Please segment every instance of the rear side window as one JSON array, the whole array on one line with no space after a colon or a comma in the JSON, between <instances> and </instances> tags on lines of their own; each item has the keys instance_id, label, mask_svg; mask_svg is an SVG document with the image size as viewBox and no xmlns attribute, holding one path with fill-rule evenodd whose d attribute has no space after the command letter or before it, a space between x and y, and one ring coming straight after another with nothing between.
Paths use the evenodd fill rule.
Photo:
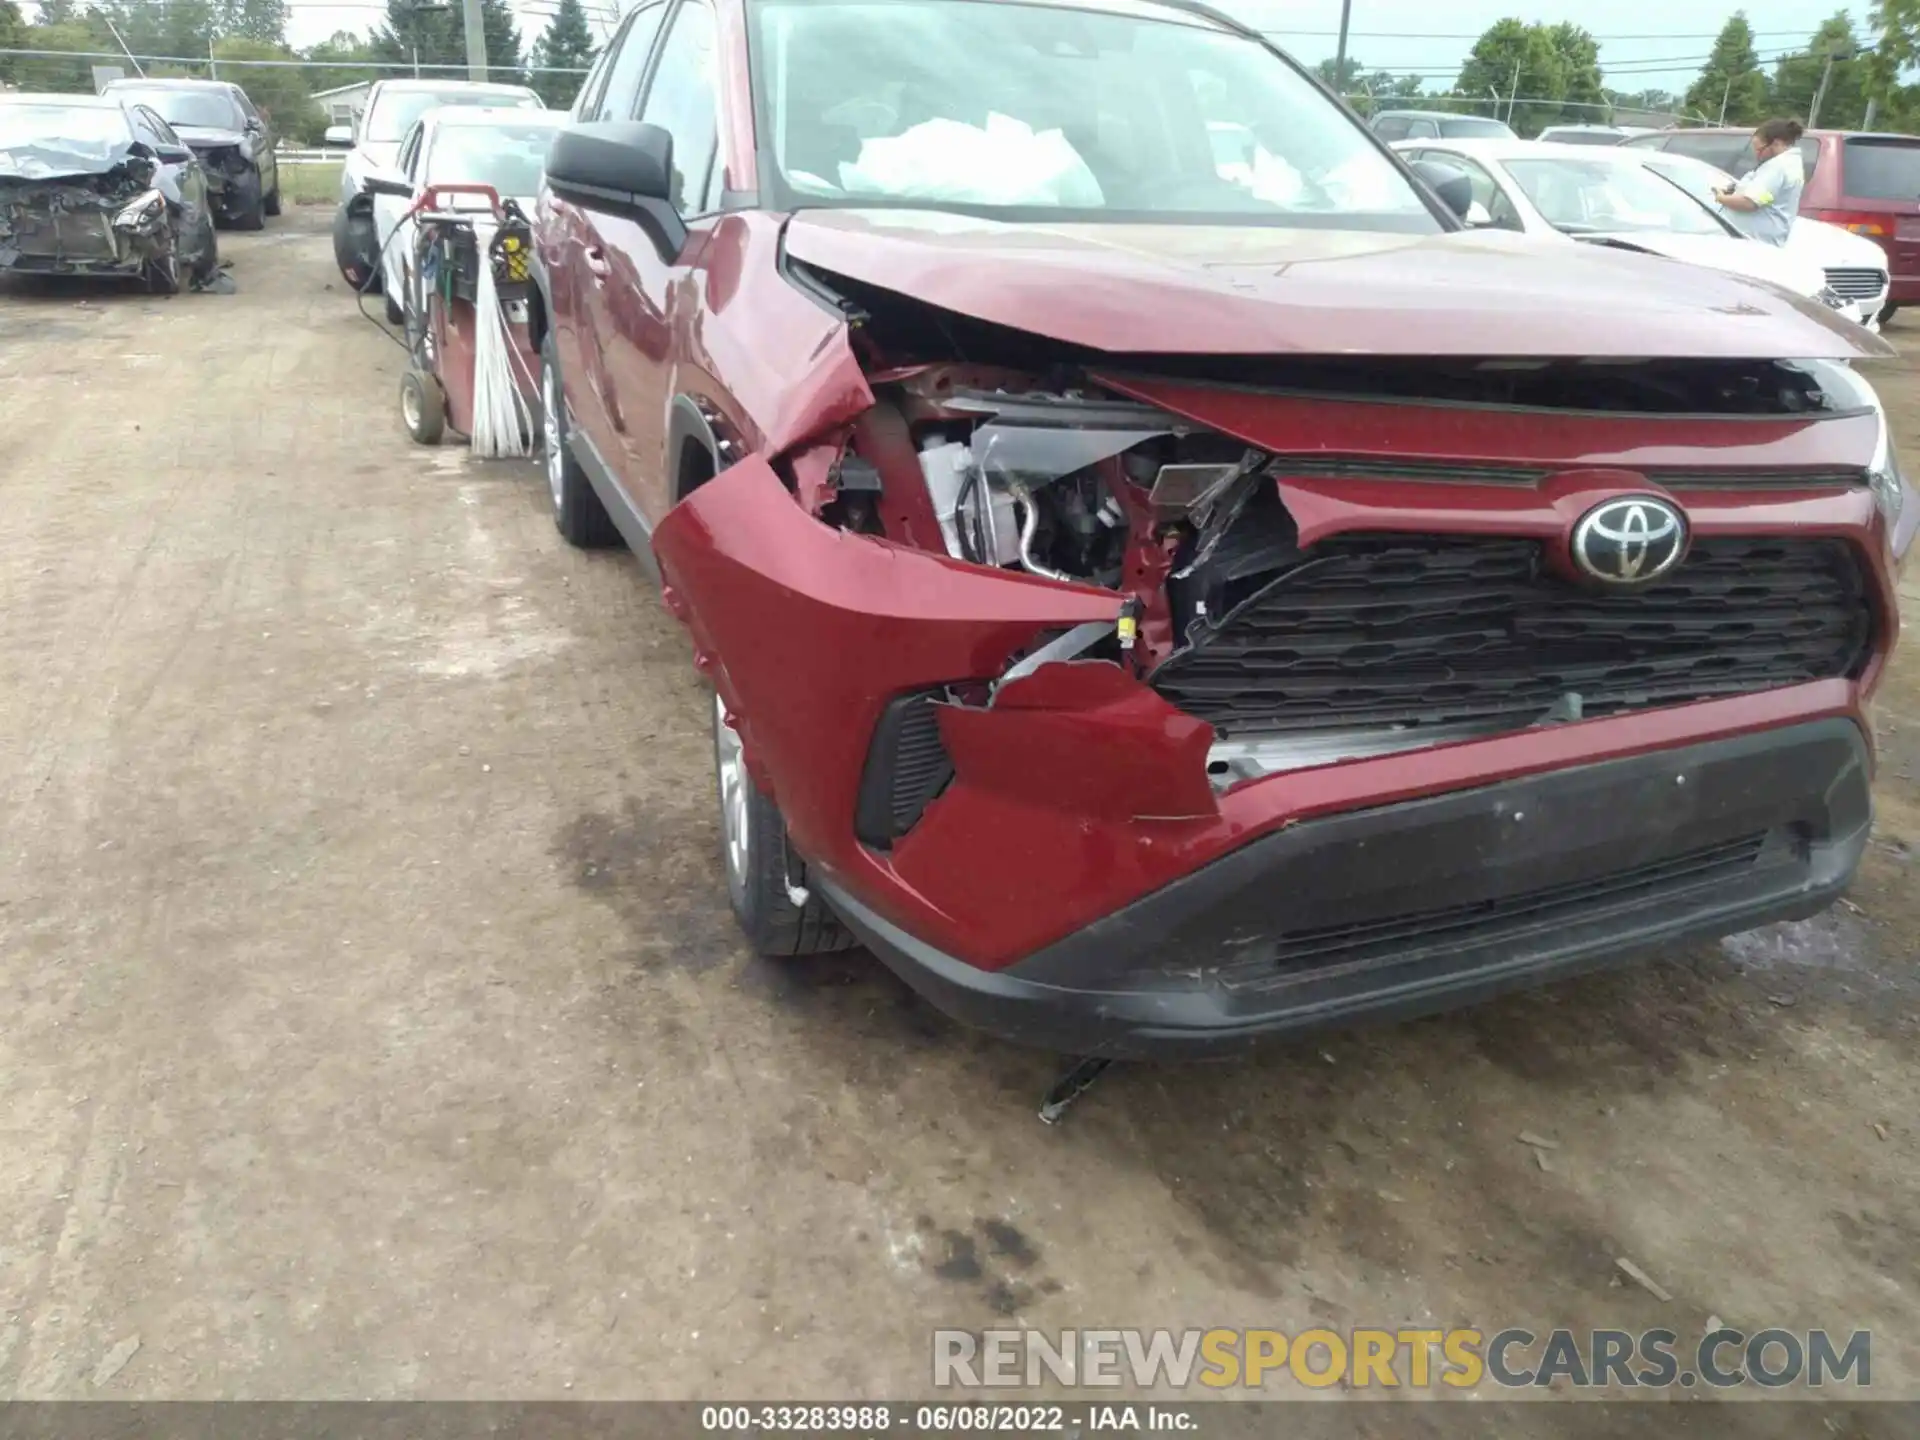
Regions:
<instances>
[{"instance_id":1,"label":"rear side window","mask_svg":"<svg viewBox=\"0 0 1920 1440\"><path fill-rule=\"evenodd\" d=\"M1404 117L1389 116L1380 118L1373 127L1376 134L1383 139L1391 141L1407 138L1410 130L1409 121Z\"/></svg>"},{"instance_id":2,"label":"rear side window","mask_svg":"<svg viewBox=\"0 0 1920 1440\"><path fill-rule=\"evenodd\" d=\"M582 119L597 121L622 121L636 118L641 82L666 10L665 4L658 4L635 13L606 72L604 90L590 114L583 114Z\"/></svg>"},{"instance_id":3,"label":"rear side window","mask_svg":"<svg viewBox=\"0 0 1920 1440\"><path fill-rule=\"evenodd\" d=\"M1850 138L1845 142L1842 181L1844 194L1850 198L1920 203L1920 141L1891 138Z\"/></svg>"}]
</instances>

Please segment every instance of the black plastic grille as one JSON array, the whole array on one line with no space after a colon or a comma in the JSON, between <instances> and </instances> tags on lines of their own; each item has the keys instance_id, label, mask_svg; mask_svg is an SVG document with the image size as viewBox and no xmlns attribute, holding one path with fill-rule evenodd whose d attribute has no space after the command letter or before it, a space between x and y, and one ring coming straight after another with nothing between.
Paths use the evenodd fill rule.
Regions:
<instances>
[{"instance_id":1,"label":"black plastic grille","mask_svg":"<svg viewBox=\"0 0 1920 1440\"><path fill-rule=\"evenodd\" d=\"M1642 590L1607 593L1584 589L1547 572L1537 542L1496 538L1379 536L1341 539L1316 548L1160 667L1152 684L1172 702L1226 734L1247 735L1346 727L1506 720L1521 725L1568 708L1568 695L1580 696L1577 714L1588 716L1749 692L1858 673L1869 653L1873 616L1860 564L1846 542L1823 539L1717 538L1696 540L1686 561L1668 577Z\"/></svg>"},{"instance_id":2,"label":"black plastic grille","mask_svg":"<svg viewBox=\"0 0 1920 1440\"><path fill-rule=\"evenodd\" d=\"M936 706L941 692L930 691L896 697L886 708L875 730L857 802L856 833L867 844L884 850L914 827L927 805L943 791L953 776L953 766L940 737Z\"/></svg>"},{"instance_id":3,"label":"black plastic grille","mask_svg":"<svg viewBox=\"0 0 1920 1440\"><path fill-rule=\"evenodd\" d=\"M1515 931L1569 925L1619 909L1636 907L1717 885L1752 868L1765 848L1768 836L1761 832L1599 876L1510 896L1390 917L1284 933L1263 957L1236 966L1224 978L1233 989L1256 989L1284 984L1304 974L1341 966L1406 959L1411 953L1455 949L1511 936Z\"/></svg>"}]
</instances>

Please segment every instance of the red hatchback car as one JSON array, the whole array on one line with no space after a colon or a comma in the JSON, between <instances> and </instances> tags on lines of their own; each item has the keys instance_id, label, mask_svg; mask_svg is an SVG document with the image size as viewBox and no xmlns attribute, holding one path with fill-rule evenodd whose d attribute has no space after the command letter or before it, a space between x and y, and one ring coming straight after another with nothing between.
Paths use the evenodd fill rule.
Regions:
<instances>
[{"instance_id":1,"label":"red hatchback car","mask_svg":"<svg viewBox=\"0 0 1920 1440\"><path fill-rule=\"evenodd\" d=\"M1888 352L1865 330L1762 284L1652 258L1466 229L1464 176L1404 166L1305 72L1235 20L1181 0L664 0L630 13L552 148L536 226L546 465L558 528L575 544L626 543L653 565L713 687L716 764L731 903L756 948L786 955L859 941L952 1015L1021 1041L1088 1056L1193 1055L1364 1014L1407 1014L1824 907L1848 885L1869 832L1869 702L1897 633L1895 577L1916 520L1875 393L1845 362Z\"/></svg>"},{"instance_id":2,"label":"red hatchback car","mask_svg":"<svg viewBox=\"0 0 1920 1440\"><path fill-rule=\"evenodd\" d=\"M1889 301L1881 316L1883 322L1905 305L1920 302L1920 138L1898 134L1813 130L1800 143L1807 179L1799 213L1873 239L1887 252L1891 282ZM1655 149L1703 160L1736 176L1744 176L1757 163L1751 148L1751 128L1674 129L1640 136L1624 143L1633 148Z\"/></svg>"}]
</instances>

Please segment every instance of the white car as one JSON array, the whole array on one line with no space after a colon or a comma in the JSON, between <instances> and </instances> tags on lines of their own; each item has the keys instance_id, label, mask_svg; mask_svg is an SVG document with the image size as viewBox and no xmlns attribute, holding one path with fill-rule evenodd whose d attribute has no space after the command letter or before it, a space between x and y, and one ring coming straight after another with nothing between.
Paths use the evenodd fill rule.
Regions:
<instances>
[{"instance_id":1,"label":"white car","mask_svg":"<svg viewBox=\"0 0 1920 1440\"><path fill-rule=\"evenodd\" d=\"M375 174L391 175L402 143L415 122L431 107L456 105L544 109L544 103L536 92L522 85L431 79L383 79L372 84L365 108L356 119L352 147L344 158L340 183L340 202L345 205L361 192L365 180Z\"/></svg>"},{"instance_id":2,"label":"white car","mask_svg":"<svg viewBox=\"0 0 1920 1440\"><path fill-rule=\"evenodd\" d=\"M405 194L376 191L372 210L389 321L404 324L409 306L419 314L411 270L414 222L409 214L430 185L475 184L490 185L502 199L514 199L530 219L536 206L546 155L555 134L570 120L565 111L478 108L463 106L429 109L415 121L400 145L392 173L376 178L405 185ZM448 196L449 208L472 208L486 213L485 200L460 201Z\"/></svg>"},{"instance_id":3,"label":"white car","mask_svg":"<svg viewBox=\"0 0 1920 1440\"><path fill-rule=\"evenodd\" d=\"M1887 253L1880 245L1845 228L1801 215L1794 220L1785 249L1823 268L1829 288L1859 308L1871 329L1877 330L1888 301L1890 277ZM1732 175L1704 161L1675 153L1635 149L1629 152L1639 157L1642 163L1676 183L1705 204L1711 204L1711 191L1736 183Z\"/></svg>"},{"instance_id":4,"label":"white car","mask_svg":"<svg viewBox=\"0 0 1920 1440\"><path fill-rule=\"evenodd\" d=\"M1639 251L1757 279L1825 304L1861 324L1873 318L1830 292L1823 268L1799 253L1752 241L1674 182L1645 167L1645 153L1629 149L1496 140L1430 139L1396 143L1393 148L1410 160L1424 159L1458 169L1471 181L1475 206L1472 223L1539 236Z\"/></svg>"}]
</instances>

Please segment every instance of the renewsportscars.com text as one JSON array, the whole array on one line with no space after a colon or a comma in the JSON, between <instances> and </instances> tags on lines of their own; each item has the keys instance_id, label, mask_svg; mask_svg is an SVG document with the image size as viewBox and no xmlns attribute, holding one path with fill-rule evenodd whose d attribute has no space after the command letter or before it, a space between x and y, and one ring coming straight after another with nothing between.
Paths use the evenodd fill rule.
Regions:
<instances>
[{"instance_id":1,"label":"renewsportscars.com text","mask_svg":"<svg viewBox=\"0 0 1920 1440\"><path fill-rule=\"evenodd\" d=\"M938 1330L933 1333L932 1377L935 1387L970 1389L1064 1386L1274 1391L1285 1387L1371 1389L1517 1389L1556 1386L1610 1389L1844 1387L1864 1389L1871 1385L1871 1333L1770 1328L1749 1332L1726 1325L1692 1339L1671 1330L1557 1329L1541 1334L1525 1329L1356 1328L1342 1333L1321 1327L1290 1334L1272 1329L1144 1330Z\"/></svg>"}]
</instances>

